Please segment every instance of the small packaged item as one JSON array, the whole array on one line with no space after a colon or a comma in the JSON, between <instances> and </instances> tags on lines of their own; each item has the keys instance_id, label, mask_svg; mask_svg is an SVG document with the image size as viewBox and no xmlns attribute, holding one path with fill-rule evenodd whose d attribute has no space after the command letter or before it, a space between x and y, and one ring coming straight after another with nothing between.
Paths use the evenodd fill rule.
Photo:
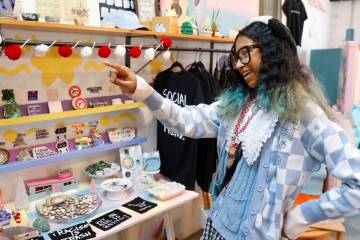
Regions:
<instances>
[{"instance_id":1,"label":"small packaged item","mask_svg":"<svg viewBox=\"0 0 360 240\"><path fill-rule=\"evenodd\" d=\"M60 127L62 128L57 128L55 131L56 136L58 141L57 141L55 146L59 154L60 153L64 153L69 152L68 141L66 139L66 134L67 128L65 127Z\"/></svg>"},{"instance_id":2,"label":"small packaged item","mask_svg":"<svg viewBox=\"0 0 360 240\"><path fill-rule=\"evenodd\" d=\"M93 146L93 139L89 137L77 137L79 138L75 138L75 146L77 150L80 150L90 148Z\"/></svg>"},{"instance_id":3,"label":"small packaged item","mask_svg":"<svg viewBox=\"0 0 360 240\"><path fill-rule=\"evenodd\" d=\"M12 215L11 217L11 213L8 212L4 209L0 209L0 226L8 225L10 222Z\"/></svg>"},{"instance_id":4,"label":"small packaged item","mask_svg":"<svg viewBox=\"0 0 360 240\"><path fill-rule=\"evenodd\" d=\"M31 105L27 107L28 113L29 116L41 114L41 112L40 105L36 104L38 105Z\"/></svg>"},{"instance_id":5,"label":"small packaged item","mask_svg":"<svg viewBox=\"0 0 360 240\"><path fill-rule=\"evenodd\" d=\"M5 239L14 240L25 240L35 238L39 236L40 234L38 230L34 228L22 226L15 226L17 227L12 227L4 229L1 233L0 231L0 239L4 239L1 237L5 237Z\"/></svg>"},{"instance_id":6,"label":"small packaged item","mask_svg":"<svg viewBox=\"0 0 360 240\"><path fill-rule=\"evenodd\" d=\"M185 190L185 186L179 183L175 182L165 182L165 183L158 185L152 188L148 189L148 192L154 196L156 198L163 201L173 198L179 195Z\"/></svg>"},{"instance_id":7,"label":"small packaged item","mask_svg":"<svg viewBox=\"0 0 360 240\"><path fill-rule=\"evenodd\" d=\"M34 160L35 159L39 159L49 157L55 155L56 155L56 153L48 148L49 147L43 146L39 146L41 147L36 147L32 148L32 152Z\"/></svg>"},{"instance_id":8,"label":"small packaged item","mask_svg":"<svg viewBox=\"0 0 360 240\"><path fill-rule=\"evenodd\" d=\"M123 141L129 141L135 138L136 136L136 129L131 127L125 127L120 129L118 128L114 128L108 129L108 136L111 143L117 143Z\"/></svg>"},{"instance_id":9,"label":"small packaged item","mask_svg":"<svg viewBox=\"0 0 360 240\"><path fill-rule=\"evenodd\" d=\"M149 173L150 174L155 174L160 172L160 167L161 163L159 153L157 150L156 152L150 153L144 153L143 164L143 170Z\"/></svg>"}]
</instances>

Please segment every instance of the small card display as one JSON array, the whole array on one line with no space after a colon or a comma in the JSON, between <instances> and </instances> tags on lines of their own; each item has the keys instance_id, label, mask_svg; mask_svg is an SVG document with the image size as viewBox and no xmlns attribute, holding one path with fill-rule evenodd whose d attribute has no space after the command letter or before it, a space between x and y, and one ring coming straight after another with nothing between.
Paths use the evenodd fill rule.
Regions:
<instances>
[{"instance_id":1,"label":"small card display","mask_svg":"<svg viewBox=\"0 0 360 240\"><path fill-rule=\"evenodd\" d=\"M39 237L32 238L29 240L44 240L44 237L42 236L37 236Z\"/></svg>"},{"instance_id":2,"label":"small card display","mask_svg":"<svg viewBox=\"0 0 360 240\"><path fill-rule=\"evenodd\" d=\"M128 219L132 216L123 212L118 209L116 209L99 217L91 221L90 223L94 226L104 231L106 231L118 225Z\"/></svg>"},{"instance_id":3,"label":"small card display","mask_svg":"<svg viewBox=\"0 0 360 240\"><path fill-rule=\"evenodd\" d=\"M28 111L28 115L30 116L35 115L37 115L41 113L40 105L31 105L27 107Z\"/></svg>"},{"instance_id":4,"label":"small card display","mask_svg":"<svg viewBox=\"0 0 360 240\"><path fill-rule=\"evenodd\" d=\"M96 237L96 234L92 229L89 223L85 222L84 222L77 225L75 225L71 227L59 230L53 232L48 234L51 239L54 240L84 240L94 238Z\"/></svg>"},{"instance_id":5,"label":"small card display","mask_svg":"<svg viewBox=\"0 0 360 240\"><path fill-rule=\"evenodd\" d=\"M38 100L38 91L28 91L28 101L34 101Z\"/></svg>"},{"instance_id":6,"label":"small card display","mask_svg":"<svg viewBox=\"0 0 360 240\"><path fill-rule=\"evenodd\" d=\"M133 200L123 205L125 207L142 214L157 206L157 204L152 202L147 201L139 197L138 197Z\"/></svg>"}]
</instances>

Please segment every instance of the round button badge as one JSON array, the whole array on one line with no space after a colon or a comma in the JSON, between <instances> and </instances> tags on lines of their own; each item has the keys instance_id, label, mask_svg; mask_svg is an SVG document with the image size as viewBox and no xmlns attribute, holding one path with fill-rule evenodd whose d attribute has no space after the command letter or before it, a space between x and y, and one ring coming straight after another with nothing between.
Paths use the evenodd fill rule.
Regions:
<instances>
[{"instance_id":1,"label":"round button badge","mask_svg":"<svg viewBox=\"0 0 360 240\"><path fill-rule=\"evenodd\" d=\"M87 109L88 107L88 103L86 99L81 97L78 97L73 99L72 104L73 108L77 110L82 109Z\"/></svg>"},{"instance_id":2,"label":"round button badge","mask_svg":"<svg viewBox=\"0 0 360 240\"><path fill-rule=\"evenodd\" d=\"M73 85L68 89L68 93L71 98L75 98L80 96L81 94L81 90L80 86L76 85Z\"/></svg>"}]
</instances>

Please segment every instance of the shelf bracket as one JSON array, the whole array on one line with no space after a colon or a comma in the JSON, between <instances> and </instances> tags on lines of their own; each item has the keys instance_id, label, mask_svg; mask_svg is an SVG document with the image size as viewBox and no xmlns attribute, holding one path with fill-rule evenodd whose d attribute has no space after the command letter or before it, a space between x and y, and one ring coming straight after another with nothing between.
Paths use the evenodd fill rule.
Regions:
<instances>
[{"instance_id":1,"label":"shelf bracket","mask_svg":"<svg viewBox=\"0 0 360 240\"><path fill-rule=\"evenodd\" d=\"M125 57L125 66L129 68L131 68L131 60L129 52L127 50ZM130 36L126 36L125 39L125 44L127 45L131 45L131 38Z\"/></svg>"},{"instance_id":2,"label":"shelf bracket","mask_svg":"<svg viewBox=\"0 0 360 240\"><path fill-rule=\"evenodd\" d=\"M213 70L213 51L210 51L210 58L209 69L209 73L212 74ZM210 42L210 49L213 50L214 48L214 42Z\"/></svg>"}]
</instances>

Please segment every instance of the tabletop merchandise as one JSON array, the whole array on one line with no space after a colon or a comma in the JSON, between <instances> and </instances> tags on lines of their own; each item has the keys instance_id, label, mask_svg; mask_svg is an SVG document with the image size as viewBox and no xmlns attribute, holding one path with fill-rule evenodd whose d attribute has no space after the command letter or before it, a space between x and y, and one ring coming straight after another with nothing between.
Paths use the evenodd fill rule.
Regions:
<instances>
[{"instance_id":1,"label":"tabletop merchandise","mask_svg":"<svg viewBox=\"0 0 360 240\"><path fill-rule=\"evenodd\" d=\"M72 196L64 194L47 198L43 203L39 203L35 206L39 214L40 214L51 222L69 222L79 220L88 217L93 214L97 211L101 204L101 200L98 196L94 195L76 195Z\"/></svg>"},{"instance_id":2,"label":"tabletop merchandise","mask_svg":"<svg viewBox=\"0 0 360 240\"><path fill-rule=\"evenodd\" d=\"M120 200L125 199L132 188L132 183L129 179L125 178L112 178L114 179L110 179L103 181L100 187L106 191L105 194L106 198L110 200Z\"/></svg>"}]
</instances>

